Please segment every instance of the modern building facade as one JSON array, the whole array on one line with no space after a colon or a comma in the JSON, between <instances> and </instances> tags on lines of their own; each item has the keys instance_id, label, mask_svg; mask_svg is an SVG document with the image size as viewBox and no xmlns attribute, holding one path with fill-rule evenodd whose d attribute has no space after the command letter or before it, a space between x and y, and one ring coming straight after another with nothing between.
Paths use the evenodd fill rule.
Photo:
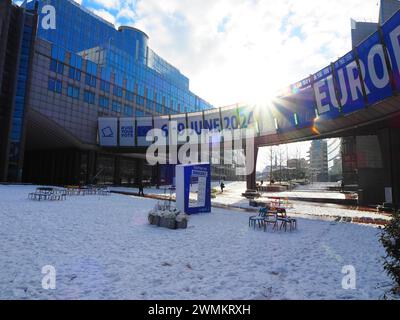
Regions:
<instances>
[{"instance_id":1,"label":"modern building facade","mask_svg":"<svg viewBox=\"0 0 400 320\"><path fill-rule=\"evenodd\" d=\"M10 1L1 0L0 3L0 181L17 180L21 180L23 162L26 118L25 118L27 101L30 85L31 66L33 54L34 36L36 32L37 18L35 6L32 11L23 10L12 5Z\"/></svg>"},{"instance_id":2,"label":"modern building facade","mask_svg":"<svg viewBox=\"0 0 400 320\"><path fill-rule=\"evenodd\" d=\"M129 117L136 116L165 115L206 110L214 107L190 91L188 78L177 69L154 52L149 46L149 37L143 32L127 25L117 28L72 0L43 0L26 2L20 7L12 4L11 0L0 0L1 15L0 44L1 124L0 181L19 181L51 184L73 184L97 182L114 184L131 183L138 179L159 180L171 178L168 172L171 168L145 166L144 151L122 155L98 147L97 128L97 119L104 116ZM46 23L52 8L55 9L55 28Z\"/></svg>"},{"instance_id":3,"label":"modern building facade","mask_svg":"<svg viewBox=\"0 0 400 320\"><path fill-rule=\"evenodd\" d=\"M325 182L329 181L328 168L328 145L326 140L313 140L309 152L309 173L310 177L313 182Z\"/></svg>"}]
</instances>

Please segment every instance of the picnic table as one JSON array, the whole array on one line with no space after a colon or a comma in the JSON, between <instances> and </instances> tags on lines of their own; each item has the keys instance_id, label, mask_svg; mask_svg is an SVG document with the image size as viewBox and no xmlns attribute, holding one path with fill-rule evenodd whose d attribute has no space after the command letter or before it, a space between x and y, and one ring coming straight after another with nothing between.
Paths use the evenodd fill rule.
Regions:
<instances>
[{"instance_id":1,"label":"picnic table","mask_svg":"<svg viewBox=\"0 0 400 320\"><path fill-rule=\"evenodd\" d=\"M48 201L59 201L66 200L66 191L67 190L63 189L48 187L38 187L35 192L31 193L30 194L29 192L28 199L38 201L43 201L41 200Z\"/></svg>"},{"instance_id":2,"label":"picnic table","mask_svg":"<svg viewBox=\"0 0 400 320\"><path fill-rule=\"evenodd\" d=\"M73 196L99 195L106 196L107 196L111 194L107 187L102 187L87 185L89 186L68 186L66 187L67 193L68 195Z\"/></svg>"}]
</instances>

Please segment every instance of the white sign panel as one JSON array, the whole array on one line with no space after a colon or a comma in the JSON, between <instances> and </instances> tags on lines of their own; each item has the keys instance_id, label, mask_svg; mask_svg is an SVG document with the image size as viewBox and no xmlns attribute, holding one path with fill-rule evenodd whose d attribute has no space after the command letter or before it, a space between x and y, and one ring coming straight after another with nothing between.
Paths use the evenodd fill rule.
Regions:
<instances>
[{"instance_id":1,"label":"white sign panel","mask_svg":"<svg viewBox=\"0 0 400 320\"><path fill-rule=\"evenodd\" d=\"M125 147L131 147L135 146L135 119L133 118L120 118L120 127L119 125L120 131L120 138L119 142L120 146Z\"/></svg>"},{"instance_id":2,"label":"white sign panel","mask_svg":"<svg viewBox=\"0 0 400 320\"><path fill-rule=\"evenodd\" d=\"M213 131L213 130L217 131L221 131L223 128L221 122L220 115L218 107L217 109L214 109L207 111L204 112L204 121L203 128L207 130Z\"/></svg>"},{"instance_id":3,"label":"white sign panel","mask_svg":"<svg viewBox=\"0 0 400 320\"><path fill-rule=\"evenodd\" d=\"M175 115L171 116L171 130L178 133L178 144L182 144L186 142L186 136L185 132L186 126L186 114L182 114L178 115Z\"/></svg>"},{"instance_id":4,"label":"white sign panel","mask_svg":"<svg viewBox=\"0 0 400 320\"><path fill-rule=\"evenodd\" d=\"M152 144L152 141L146 141L146 137L149 131L153 129L152 118L153 117L141 117L136 119L137 121L137 145L140 146L148 146Z\"/></svg>"},{"instance_id":5,"label":"white sign panel","mask_svg":"<svg viewBox=\"0 0 400 320\"><path fill-rule=\"evenodd\" d=\"M167 138L168 137L169 123L169 116L162 116L158 117L155 117L154 120L154 127L155 129L159 129L163 131L163 136Z\"/></svg>"},{"instance_id":6,"label":"white sign panel","mask_svg":"<svg viewBox=\"0 0 400 320\"><path fill-rule=\"evenodd\" d=\"M189 113L188 116L188 129L194 130L193 131L192 133L195 134L200 135L202 131L203 127L203 113L201 112L198 112L194 113Z\"/></svg>"},{"instance_id":7,"label":"white sign panel","mask_svg":"<svg viewBox=\"0 0 400 320\"><path fill-rule=\"evenodd\" d=\"M108 147L112 147L117 146L118 143L117 139L118 131L118 119L116 118L99 118L98 121L98 125L99 141L101 146Z\"/></svg>"},{"instance_id":8,"label":"white sign panel","mask_svg":"<svg viewBox=\"0 0 400 320\"><path fill-rule=\"evenodd\" d=\"M228 108L223 108L221 109L222 121L222 126L223 130L229 130L238 129L240 124L239 122L237 108L236 106Z\"/></svg>"},{"instance_id":9,"label":"white sign panel","mask_svg":"<svg viewBox=\"0 0 400 320\"><path fill-rule=\"evenodd\" d=\"M261 107L255 108L255 118L257 119L260 135L267 135L276 133L276 128L274 116L271 110L268 106L265 106Z\"/></svg>"}]
</instances>

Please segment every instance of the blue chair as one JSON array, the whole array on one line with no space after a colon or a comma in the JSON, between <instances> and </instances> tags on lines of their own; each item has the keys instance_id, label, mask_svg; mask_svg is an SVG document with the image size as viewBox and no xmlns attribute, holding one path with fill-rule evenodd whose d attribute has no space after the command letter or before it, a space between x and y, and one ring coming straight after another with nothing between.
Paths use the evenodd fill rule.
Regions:
<instances>
[{"instance_id":1,"label":"blue chair","mask_svg":"<svg viewBox=\"0 0 400 320\"><path fill-rule=\"evenodd\" d=\"M278 226L278 213L275 211L268 211L265 217L264 222L264 232L267 231L268 225L273 225L273 230L276 230Z\"/></svg>"},{"instance_id":2,"label":"blue chair","mask_svg":"<svg viewBox=\"0 0 400 320\"><path fill-rule=\"evenodd\" d=\"M260 208L257 216L251 216L249 219L249 227L253 226L255 230L257 222L260 228L263 226L265 217L267 213L267 208Z\"/></svg>"},{"instance_id":3,"label":"blue chair","mask_svg":"<svg viewBox=\"0 0 400 320\"><path fill-rule=\"evenodd\" d=\"M282 215L278 217L277 220L281 222L280 230L282 230L284 227L285 232L287 231L287 227L289 224L290 231L296 230L297 228L297 220L293 218L287 216L286 211L286 210L283 212L278 212Z\"/></svg>"}]
</instances>

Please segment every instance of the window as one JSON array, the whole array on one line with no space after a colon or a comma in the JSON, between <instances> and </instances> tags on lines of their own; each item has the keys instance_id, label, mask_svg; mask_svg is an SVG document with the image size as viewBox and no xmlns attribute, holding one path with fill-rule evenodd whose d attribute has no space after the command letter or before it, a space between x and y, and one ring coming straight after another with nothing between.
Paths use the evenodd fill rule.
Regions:
<instances>
[{"instance_id":1,"label":"window","mask_svg":"<svg viewBox=\"0 0 400 320\"><path fill-rule=\"evenodd\" d=\"M86 74L85 83L90 86L92 87L96 87L96 77L92 75L88 74Z\"/></svg>"},{"instance_id":2,"label":"window","mask_svg":"<svg viewBox=\"0 0 400 320\"><path fill-rule=\"evenodd\" d=\"M121 112L121 104L118 102L114 100L112 102L112 111L119 112Z\"/></svg>"},{"instance_id":3,"label":"window","mask_svg":"<svg viewBox=\"0 0 400 320\"><path fill-rule=\"evenodd\" d=\"M137 97L136 95L136 104L142 106L144 106L144 99L143 97L138 95Z\"/></svg>"},{"instance_id":4,"label":"window","mask_svg":"<svg viewBox=\"0 0 400 320\"><path fill-rule=\"evenodd\" d=\"M69 70L69 78L79 81L81 80L81 71L73 67L70 67Z\"/></svg>"},{"instance_id":5,"label":"window","mask_svg":"<svg viewBox=\"0 0 400 320\"><path fill-rule=\"evenodd\" d=\"M163 111L163 109L162 104L158 103L156 105L156 112L158 113L162 113Z\"/></svg>"},{"instance_id":6,"label":"window","mask_svg":"<svg viewBox=\"0 0 400 320\"><path fill-rule=\"evenodd\" d=\"M79 95L80 89L77 87L70 85L68 85L67 95L70 97L74 98L75 99L79 99Z\"/></svg>"},{"instance_id":7,"label":"window","mask_svg":"<svg viewBox=\"0 0 400 320\"><path fill-rule=\"evenodd\" d=\"M54 72L57 72L57 61L53 59L51 59L50 64L50 70Z\"/></svg>"},{"instance_id":8,"label":"window","mask_svg":"<svg viewBox=\"0 0 400 320\"><path fill-rule=\"evenodd\" d=\"M129 102L133 102L134 100L134 93L130 91L126 91L126 100L131 101Z\"/></svg>"},{"instance_id":9,"label":"window","mask_svg":"<svg viewBox=\"0 0 400 320\"><path fill-rule=\"evenodd\" d=\"M151 100L146 100L146 109L147 109L152 111L154 107L154 102Z\"/></svg>"},{"instance_id":10,"label":"window","mask_svg":"<svg viewBox=\"0 0 400 320\"><path fill-rule=\"evenodd\" d=\"M124 115L129 117L133 116L133 107L130 105L125 105L124 108Z\"/></svg>"},{"instance_id":11,"label":"window","mask_svg":"<svg viewBox=\"0 0 400 320\"><path fill-rule=\"evenodd\" d=\"M51 59L50 64L50 70L57 73L62 74L64 73L64 64L60 62L56 61L58 60Z\"/></svg>"},{"instance_id":12,"label":"window","mask_svg":"<svg viewBox=\"0 0 400 320\"><path fill-rule=\"evenodd\" d=\"M114 96L121 97L122 97L123 93L123 89L121 87L114 85L113 90L113 92Z\"/></svg>"},{"instance_id":13,"label":"window","mask_svg":"<svg viewBox=\"0 0 400 320\"><path fill-rule=\"evenodd\" d=\"M85 90L84 93L84 101L89 104L94 104L95 102L95 93Z\"/></svg>"},{"instance_id":14,"label":"window","mask_svg":"<svg viewBox=\"0 0 400 320\"><path fill-rule=\"evenodd\" d=\"M48 90L59 93L61 94L62 92L62 82L63 81L52 78L49 78L48 83Z\"/></svg>"},{"instance_id":15,"label":"window","mask_svg":"<svg viewBox=\"0 0 400 320\"><path fill-rule=\"evenodd\" d=\"M110 83L106 81L102 80L101 79L100 85L100 89L104 92L105 92L109 93L110 91Z\"/></svg>"},{"instance_id":16,"label":"window","mask_svg":"<svg viewBox=\"0 0 400 320\"><path fill-rule=\"evenodd\" d=\"M48 83L48 90L53 91L55 91L55 81L57 81L51 78L49 78Z\"/></svg>"},{"instance_id":17,"label":"window","mask_svg":"<svg viewBox=\"0 0 400 320\"><path fill-rule=\"evenodd\" d=\"M104 96L100 96L99 99L99 104L101 108L108 109L109 107L109 100L108 98Z\"/></svg>"}]
</instances>

